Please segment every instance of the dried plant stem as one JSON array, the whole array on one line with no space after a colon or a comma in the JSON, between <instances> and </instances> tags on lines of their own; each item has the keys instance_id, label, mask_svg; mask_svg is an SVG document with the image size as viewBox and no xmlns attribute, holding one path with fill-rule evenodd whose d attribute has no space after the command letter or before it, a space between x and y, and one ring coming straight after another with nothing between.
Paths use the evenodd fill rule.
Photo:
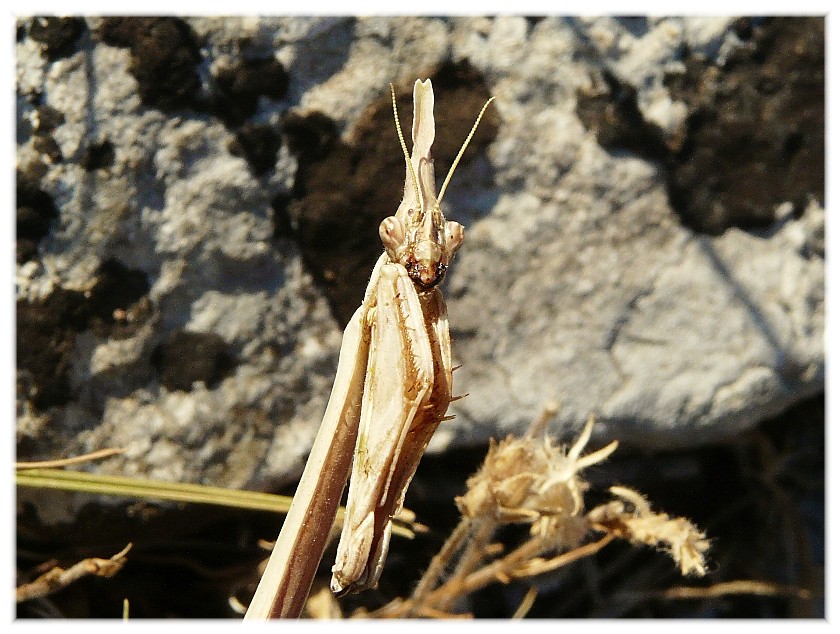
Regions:
<instances>
[{"instance_id":1,"label":"dried plant stem","mask_svg":"<svg viewBox=\"0 0 840 634\"><path fill-rule=\"evenodd\" d=\"M15 463L15 470L25 469L44 468L58 468L90 461L107 458L116 455L122 454L125 450L121 448L107 448L92 452L83 455L60 459L43 461L23 461Z\"/></svg>"},{"instance_id":2,"label":"dried plant stem","mask_svg":"<svg viewBox=\"0 0 840 634\"><path fill-rule=\"evenodd\" d=\"M615 539L666 550L684 575L703 575L708 570L704 555L710 543L704 533L688 520L655 511L643 495L627 487L613 486L610 491L614 499L584 514L583 492L589 487L579 472L608 458L618 446L615 441L591 453L582 455L594 427L594 418L590 417L571 447L558 446L548 436L542 439L535 437L546 424L548 414L544 414L523 438L511 436L499 442L492 442L481 469L467 480L467 492L455 500L463 518L431 563L410 600L395 600L369 616L390 618L428 614L432 609L451 614L456 600L495 582L506 584L516 579L531 578L550 573L577 560L596 554ZM501 526L530 523L529 537L506 554L503 543L491 542ZM530 610L538 592L532 586L513 616L520 618ZM741 587L720 588L721 593L755 591L757 586L746 583ZM685 596L692 596L693 589L688 589Z\"/></svg>"},{"instance_id":3,"label":"dried plant stem","mask_svg":"<svg viewBox=\"0 0 840 634\"><path fill-rule=\"evenodd\" d=\"M706 587L679 586L670 588L660 593L652 593L651 596L657 596L668 599L701 599L713 597L719 597L736 594L744 594L770 596L790 596L802 599L809 599L813 595L807 589L791 586L754 580L735 580L719 583Z\"/></svg>"},{"instance_id":4,"label":"dried plant stem","mask_svg":"<svg viewBox=\"0 0 840 634\"><path fill-rule=\"evenodd\" d=\"M406 604L408 606L404 616L412 617L419 615L422 609L431 604L426 600L444 574L447 563L455 559L457 553L468 543L467 547L461 555L456 566L451 572L450 581L461 579L471 571L485 554L487 543L498 526L495 522L483 519L479 520L462 515L461 520L430 564L420 581L411 598ZM450 610L451 602L441 602L438 608Z\"/></svg>"},{"instance_id":5,"label":"dried plant stem","mask_svg":"<svg viewBox=\"0 0 840 634\"><path fill-rule=\"evenodd\" d=\"M535 586L531 586L526 593L517 609L511 617L514 621L525 617L532 607L538 595L538 591Z\"/></svg>"},{"instance_id":6,"label":"dried plant stem","mask_svg":"<svg viewBox=\"0 0 840 634\"><path fill-rule=\"evenodd\" d=\"M599 541L589 543L547 560L540 558L536 558L526 562L523 566L515 570L511 571L510 576L514 578L529 577L549 572L587 556L595 554L605 546L615 539L614 535L609 534L602 537Z\"/></svg>"},{"instance_id":7,"label":"dried plant stem","mask_svg":"<svg viewBox=\"0 0 840 634\"><path fill-rule=\"evenodd\" d=\"M20 603L29 600L46 596L62 589L80 578L91 575L110 577L117 573L126 562L126 555L133 545L129 544L123 549L109 559L93 558L87 558L75 564L68 569L63 569L56 566L33 581L16 588L16 602Z\"/></svg>"},{"instance_id":8,"label":"dried plant stem","mask_svg":"<svg viewBox=\"0 0 840 634\"><path fill-rule=\"evenodd\" d=\"M245 620L265 620L271 618L297 618L301 613L335 521L340 499L351 467L357 426L341 424L339 417L335 417L338 422L335 426L321 425L293 500L258 587L245 615ZM354 374L364 370L360 363L355 363ZM361 403L353 403L351 409L359 408ZM343 368L340 356L339 371Z\"/></svg>"},{"instance_id":9,"label":"dried plant stem","mask_svg":"<svg viewBox=\"0 0 840 634\"><path fill-rule=\"evenodd\" d=\"M451 619L455 618L464 619L471 618L471 615L451 613L430 607L423 607L416 616L424 618Z\"/></svg>"},{"instance_id":10,"label":"dried plant stem","mask_svg":"<svg viewBox=\"0 0 840 634\"><path fill-rule=\"evenodd\" d=\"M374 612L371 616L383 618L395 618L404 617L413 613L420 614L430 606L438 607L452 602L460 596L499 580L506 580L506 576L500 573L513 562L520 563L524 560L539 553L543 546L538 540L530 540L509 554L505 558L497 560L472 574L451 579L436 589L426 594L422 606L416 604L414 600L408 601L395 601Z\"/></svg>"},{"instance_id":11,"label":"dried plant stem","mask_svg":"<svg viewBox=\"0 0 840 634\"><path fill-rule=\"evenodd\" d=\"M462 516L461 520L439 551L433 558L420 580L411 598L412 605L420 607L426 596L436 585L442 576L447 562L451 561L457 552L461 548L471 532L472 522L470 518ZM409 615L413 615L415 611L413 609L409 611Z\"/></svg>"},{"instance_id":12,"label":"dried plant stem","mask_svg":"<svg viewBox=\"0 0 840 634\"><path fill-rule=\"evenodd\" d=\"M457 598L480 589L494 582L507 583L514 579L533 576L551 571L585 557L595 554L616 538L609 534L596 541L584 545L547 560L540 557L547 547L540 537L534 537L506 555L469 574L453 577L436 589L426 593L420 597L416 594L410 601L397 601L389 604L369 616L386 618L396 618L414 615L422 615L430 609L439 609L449 612L449 607ZM448 542L437 556L444 554L444 550L452 552ZM464 531L459 523L459 530ZM458 564L464 563L464 558ZM465 557L470 553L464 552Z\"/></svg>"},{"instance_id":13,"label":"dried plant stem","mask_svg":"<svg viewBox=\"0 0 840 634\"><path fill-rule=\"evenodd\" d=\"M468 544L453 571L448 583L457 584L478 567L487 554L488 543L498 527L498 522L487 518L472 519L473 526L473 538ZM440 602L440 607L444 609L450 609L458 595L454 595Z\"/></svg>"},{"instance_id":14,"label":"dried plant stem","mask_svg":"<svg viewBox=\"0 0 840 634\"><path fill-rule=\"evenodd\" d=\"M496 560L465 577L451 580L444 584L429 596L430 603L443 602L452 602L456 597L464 595L498 581L508 583L511 578L508 572L530 558L536 556L543 550L544 546L539 539L532 539L500 559Z\"/></svg>"},{"instance_id":15,"label":"dried plant stem","mask_svg":"<svg viewBox=\"0 0 840 634\"><path fill-rule=\"evenodd\" d=\"M235 490L190 483L182 483L55 469L19 469L14 476L17 486L64 490L95 494L99 494L217 505L256 510L287 512L291 503L289 497L257 492Z\"/></svg>"}]
</instances>

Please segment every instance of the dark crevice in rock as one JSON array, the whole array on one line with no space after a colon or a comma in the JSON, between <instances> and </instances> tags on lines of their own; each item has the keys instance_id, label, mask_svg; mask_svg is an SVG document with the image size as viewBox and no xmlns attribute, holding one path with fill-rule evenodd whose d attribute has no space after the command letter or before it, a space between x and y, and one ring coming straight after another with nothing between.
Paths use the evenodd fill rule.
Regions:
<instances>
[{"instance_id":1,"label":"dark crevice in rock","mask_svg":"<svg viewBox=\"0 0 840 634\"><path fill-rule=\"evenodd\" d=\"M21 172L17 172L16 179L16 240L17 262L22 263L35 259L37 255L37 243L48 234L52 223L58 218L58 212L51 196L41 189L37 181L29 175Z\"/></svg>"},{"instance_id":2,"label":"dark crevice in rock","mask_svg":"<svg viewBox=\"0 0 840 634\"><path fill-rule=\"evenodd\" d=\"M258 101L261 96L276 100L282 99L286 94L288 88L289 76L282 64L273 58L241 59L236 65L219 70L214 78L213 93L209 110L224 121L226 125L233 127L241 125L257 111Z\"/></svg>"},{"instance_id":3,"label":"dark crevice in rock","mask_svg":"<svg viewBox=\"0 0 840 634\"><path fill-rule=\"evenodd\" d=\"M689 107L684 140L680 149L671 155L668 162L668 188L672 203L684 224L696 230L717 235L732 226L748 229L768 226L775 221L775 207L788 200L801 212L811 197L824 201L824 137L825 133L824 18L779 18L764 21L757 26L739 20L734 27L741 39L749 39L750 45L735 51L722 69L695 58L686 60L686 74L670 78L668 85L674 98L685 101Z\"/></svg>"},{"instance_id":4,"label":"dark crevice in rock","mask_svg":"<svg viewBox=\"0 0 840 634\"><path fill-rule=\"evenodd\" d=\"M277 153L282 144L281 135L269 125L246 123L236 133L228 148L232 155L244 158L247 162L252 173L256 176L263 176L275 167Z\"/></svg>"},{"instance_id":5,"label":"dark crevice in rock","mask_svg":"<svg viewBox=\"0 0 840 634\"><path fill-rule=\"evenodd\" d=\"M291 221L289 207L293 199L290 194L282 193L275 196L271 201L272 213L273 235L273 239L290 238L294 238L295 234Z\"/></svg>"},{"instance_id":6,"label":"dark crevice in rock","mask_svg":"<svg viewBox=\"0 0 840 634\"><path fill-rule=\"evenodd\" d=\"M640 115L635 89L615 79L608 71L602 71L604 87L579 95L577 113L583 124L595 133L600 144L610 150L627 150L662 163L671 205L685 226L699 232L718 235L730 227L749 229L766 227L775 222L775 207L790 200L800 213L811 198L824 201L824 137L825 133L824 18L808 18L744 19L734 21L732 29L745 46L732 52L723 68L687 51L683 59L686 71L666 76L665 83L673 98L687 103L689 113L683 128L670 138Z\"/></svg>"},{"instance_id":7,"label":"dark crevice in rock","mask_svg":"<svg viewBox=\"0 0 840 634\"><path fill-rule=\"evenodd\" d=\"M59 126L65 122L65 117L63 113L52 106L46 105L41 105L36 108L35 126L34 129L35 134L39 134L46 135L51 133Z\"/></svg>"},{"instance_id":8,"label":"dark crevice in rock","mask_svg":"<svg viewBox=\"0 0 840 634\"><path fill-rule=\"evenodd\" d=\"M298 157L299 161L306 163L316 162L324 158L338 137L337 124L325 114L320 112L313 112L303 116L293 112L286 115L283 121L282 128L284 140L290 151Z\"/></svg>"},{"instance_id":9,"label":"dark crevice in rock","mask_svg":"<svg viewBox=\"0 0 840 634\"><path fill-rule=\"evenodd\" d=\"M16 314L17 358L19 397L30 400L39 411L71 401L70 373L71 359L77 334L90 329L98 336L104 338L124 338L133 334L148 314L149 281L143 272L130 269L115 260L108 260L100 266L96 282L89 292L58 288L42 300L36 302L18 301Z\"/></svg>"},{"instance_id":10,"label":"dark crevice in rock","mask_svg":"<svg viewBox=\"0 0 840 634\"><path fill-rule=\"evenodd\" d=\"M80 161L80 165L87 171L94 171L111 167L114 163L115 157L115 149L113 143L107 140L104 140L99 142L93 143L85 148Z\"/></svg>"},{"instance_id":11,"label":"dark crevice in rock","mask_svg":"<svg viewBox=\"0 0 840 634\"><path fill-rule=\"evenodd\" d=\"M667 151L662 132L657 126L645 120L638 106L636 89L604 68L601 75L602 83L591 90L581 91L578 95L576 114L586 128L595 133L598 143L606 149L613 151L625 150L645 157L651 160L660 160L666 155Z\"/></svg>"},{"instance_id":12,"label":"dark crevice in rock","mask_svg":"<svg viewBox=\"0 0 840 634\"><path fill-rule=\"evenodd\" d=\"M88 300L92 318L91 325L97 335L106 338L125 338L133 335L148 315L150 306L148 299L150 288L148 276L143 271L129 268L114 259L103 261L98 270L96 283L88 294Z\"/></svg>"},{"instance_id":13,"label":"dark crevice in rock","mask_svg":"<svg viewBox=\"0 0 840 634\"><path fill-rule=\"evenodd\" d=\"M62 161L64 157L56 140L50 136L38 135L36 134L33 140L33 148L41 155L47 158L48 163L54 164Z\"/></svg>"},{"instance_id":14,"label":"dark crevice in rock","mask_svg":"<svg viewBox=\"0 0 840 634\"><path fill-rule=\"evenodd\" d=\"M60 162L64 158L59 145L55 139L50 134L65 121L64 114L58 110L48 105L41 105L36 108L34 120L32 146L38 153L47 158L48 162L54 164Z\"/></svg>"},{"instance_id":15,"label":"dark crevice in rock","mask_svg":"<svg viewBox=\"0 0 840 634\"><path fill-rule=\"evenodd\" d=\"M71 360L76 334L86 329L91 315L89 306L83 292L63 289L57 289L42 301L31 303L21 300L17 302L16 320L18 385L27 384L28 392L18 397L29 398L37 409L42 410L67 403L71 398L69 375Z\"/></svg>"},{"instance_id":16,"label":"dark crevice in rock","mask_svg":"<svg viewBox=\"0 0 840 634\"><path fill-rule=\"evenodd\" d=\"M130 71L137 81L140 98L145 105L167 111L193 107L198 103L201 87L197 66L201 61L198 38L189 25L183 19L171 17L104 17L98 32L99 38L105 43L113 46L130 48L131 54Z\"/></svg>"},{"instance_id":17,"label":"dark crevice in rock","mask_svg":"<svg viewBox=\"0 0 840 634\"><path fill-rule=\"evenodd\" d=\"M529 33L541 22L546 19L546 16L525 16L525 21L526 19L527 26Z\"/></svg>"},{"instance_id":18,"label":"dark crevice in rock","mask_svg":"<svg viewBox=\"0 0 840 634\"><path fill-rule=\"evenodd\" d=\"M733 31L738 38L743 42L746 42L752 38L754 31L753 19L749 17L741 17L736 20L733 25Z\"/></svg>"},{"instance_id":19,"label":"dark crevice in rock","mask_svg":"<svg viewBox=\"0 0 840 634\"><path fill-rule=\"evenodd\" d=\"M29 36L40 44L48 60L52 61L72 55L76 50L77 41L87 30L87 25L84 19L79 17L34 17L29 24Z\"/></svg>"},{"instance_id":20,"label":"dark crevice in rock","mask_svg":"<svg viewBox=\"0 0 840 634\"><path fill-rule=\"evenodd\" d=\"M216 387L221 380L232 374L237 365L237 361L222 337L215 333L178 330L173 333L153 351L151 361L158 373L160 382L169 390L191 391L194 382L201 381L209 388Z\"/></svg>"}]
</instances>

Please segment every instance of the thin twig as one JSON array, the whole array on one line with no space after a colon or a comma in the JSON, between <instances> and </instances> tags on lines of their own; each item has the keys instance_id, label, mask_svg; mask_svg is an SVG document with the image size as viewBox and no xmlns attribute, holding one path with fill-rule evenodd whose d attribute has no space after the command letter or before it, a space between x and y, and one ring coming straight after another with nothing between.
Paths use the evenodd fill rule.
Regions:
<instances>
[{"instance_id":1,"label":"thin twig","mask_svg":"<svg viewBox=\"0 0 840 634\"><path fill-rule=\"evenodd\" d=\"M519 606L511 617L514 620L518 620L524 618L533 606L534 603L538 595L538 591L535 586L531 586L526 593Z\"/></svg>"},{"instance_id":2,"label":"thin twig","mask_svg":"<svg viewBox=\"0 0 840 634\"><path fill-rule=\"evenodd\" d=\"M19 603L36 598L43 597L54 593L83 577L91 575L106 577L110 577L117 573L127 561L126 556L132 546L130 542L126 547L109 559L93 558L87 558L75 564L68 569L63 569L57 566L40 576L35 581L16 587L16 601Z\"/></svg>"},{"instance_id":3,"label":"thin twig","mask_svg":"<svg viewBox=\"0 0 840 634\"><path fill-rule=\"evenodd\" d=\"M411 602L416 606L421 605L425 597L438 583L448 562L451 561L457 551L462 548L465 541L471 533L472 520L464 515L461 520L439 551L433 558L420 580L412 595Z\"/></svg>"},{"instance_id":4,"label":"thin twig","mask_svg":"<svg viewBox=\"0 0 840 634\"><path fill-rule=\"evenodd\" d=\"M509 577L508 572L529 559L540 554L545 546L540 538L532 538L500 559L496 560L474 572L462 579L454 579L441 586L434 595L438 595L442 598L466 594L500 580L507 583ZM432 596L432 601L438 597Z\"/></svg>"},{"instance_id":5,"label":"thin twig","mask_svg":"<svg viewBox=\"0 0 840 634\"><path fill-rule=\"evenodd\" d=\"M536 558L526 562L523 566L515 570L510 571L510 576L514 578L530 577L549 572L587 556L593 555L599 551L613 540L615 536L611 534L607 534L598 541L589 543L562 554L558 556L547 560L540 558Z\"/></svg>"},{"instance_id":6,"label":"thin twig","mask_svg":"<svg viewBox=\"0 0 840 634\"><path fill-rule=\"evenodd\" d=\"M472 614L461 614L444 611L430 607L423 607L418 615L419 616L425 618L450 619L467 619L472 618Z\"/></svg>"},{"instance_id":7,"label":"thin twig","mask_svg":"<svg viewBox=\"0 0 840 634\"><path fill-rule=\"evenodd\" d=\"M652 597L659 597L667 599L698 599L718 597L736 594L745 594L767 596L789 596L801 599L809 599L812 595L808 589L774 583L755 580L734 580L719 583L706 587L679 586L670 588L660 593L652 593Z\"/></svg>"},{"instance_id":8,"label":"thin twig","mask_svg":"<svg viewBox=\"0 0 840 634\"><path fill-rule=\"evenodd\" d=\"M544 547L540 539L532 539L510 553L505 557L495 561L465 578L451 579L427 595L423 606L440 606L452 602L456 598L500 579L505 579L504 571L512 566L539 554ZM388 618L405 617L414 607L410 601L401 602L389 604L376 612L376 616Z\"/></svg>"},{"instance_id":9,"label":"thin twig","mask_svg":"<svg viewBox=\"0 0 840 634\"><path fill-rule=\"evenodd\" d=\"M457 584L478 567L487 555L488 543L498 527L497 521L486 518L475 520L476 526L473 538L468 545L450 577L449 582ZM440 607L449 610L457 597L454 595L440 602Z\"/></svg>"},{"instance_id":10,"label":"thin twig","mask_svg":"<svg viewBox=\"0 0 840 634\"><path fill-rule=\"evenodd\" d=\"M121 448L106 448L83 455L67 458L53 460L39 461L23 461L15 463L15 470L39 468L58 468L90 461L94 460L103 459L115 455L122 454L125 450Z\"/></svg>"},{"instance_id":11,"label":"thin twig","mask_svg":"<svg viewBox=\"0 0 840 634\"><path fill-rule=\"evenodd\" d=\"M538 557L546 546L538 536L531 539L504 557L489 564L462 579L451 579L441 586L427 595L425 605L438 606L450 604L455 598L475 591L497 581L506 583L515 578L527 577L552 570L597 552L613 540L615 536L607 535L597 541L589 543L549 560L541 560L530 566L532 558ZM404 616L410 607L404 604L392 608L387 616L392 617Z\"/></svg>"}]
</instances>

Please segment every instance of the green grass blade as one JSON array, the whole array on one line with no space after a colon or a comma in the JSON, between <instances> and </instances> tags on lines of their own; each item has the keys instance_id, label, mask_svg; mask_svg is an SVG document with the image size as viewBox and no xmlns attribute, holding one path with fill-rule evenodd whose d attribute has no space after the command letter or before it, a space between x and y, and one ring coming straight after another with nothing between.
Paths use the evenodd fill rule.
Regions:
<instances>
[{"instance_id":1,"label":"green grass blade","mask_svg":"<svg viewBox=\"0 0 840 634\"><path fill-rule=\"evenodd\" d=\"M286 513L292 501L291 497L261 492L229 489L198 484L161 481L50 468L29 468L16 470L16 486L54 489L86 493L215 505L242 509ZM405 524L395 521L392 533L411 539L415 533ZM336 520L339 525L343 521L344 509L340 506Z\"/></svg>"}]
</instances>

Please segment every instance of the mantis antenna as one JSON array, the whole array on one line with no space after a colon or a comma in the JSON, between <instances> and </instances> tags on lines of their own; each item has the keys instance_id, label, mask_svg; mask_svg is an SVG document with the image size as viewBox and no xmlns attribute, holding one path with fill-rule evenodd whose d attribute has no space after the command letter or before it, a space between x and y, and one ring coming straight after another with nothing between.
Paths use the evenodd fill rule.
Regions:
<instances>
[{"instance_id":1,"label":"mantis antenna","mask_svg":"<svg viewBox=\"0 0 840 634\"><path fill-rule=\"evenodd\" d=\"M457 166L473 136L477 128L486 109L495 98L496 97L490 97L481 110L471 130L456 157L444 181L436 202L439 205L442 200L447 187L452 176Z\"/></svg>"},{"instance_id":2,"label":"mantis antenna","mask_svg":"<svg viewBox=\"0 0 840 634\"><path fill-rule=\"evenodd\" d=\"M389 84L391 92L394 117L399 139L403 152L406 164L411 175L417 200L421 207L422 212L423 200L421 197L417 177L414 171L403 135L398 115L396 100L393 84Z\"/></svg>"}]
</instances>

